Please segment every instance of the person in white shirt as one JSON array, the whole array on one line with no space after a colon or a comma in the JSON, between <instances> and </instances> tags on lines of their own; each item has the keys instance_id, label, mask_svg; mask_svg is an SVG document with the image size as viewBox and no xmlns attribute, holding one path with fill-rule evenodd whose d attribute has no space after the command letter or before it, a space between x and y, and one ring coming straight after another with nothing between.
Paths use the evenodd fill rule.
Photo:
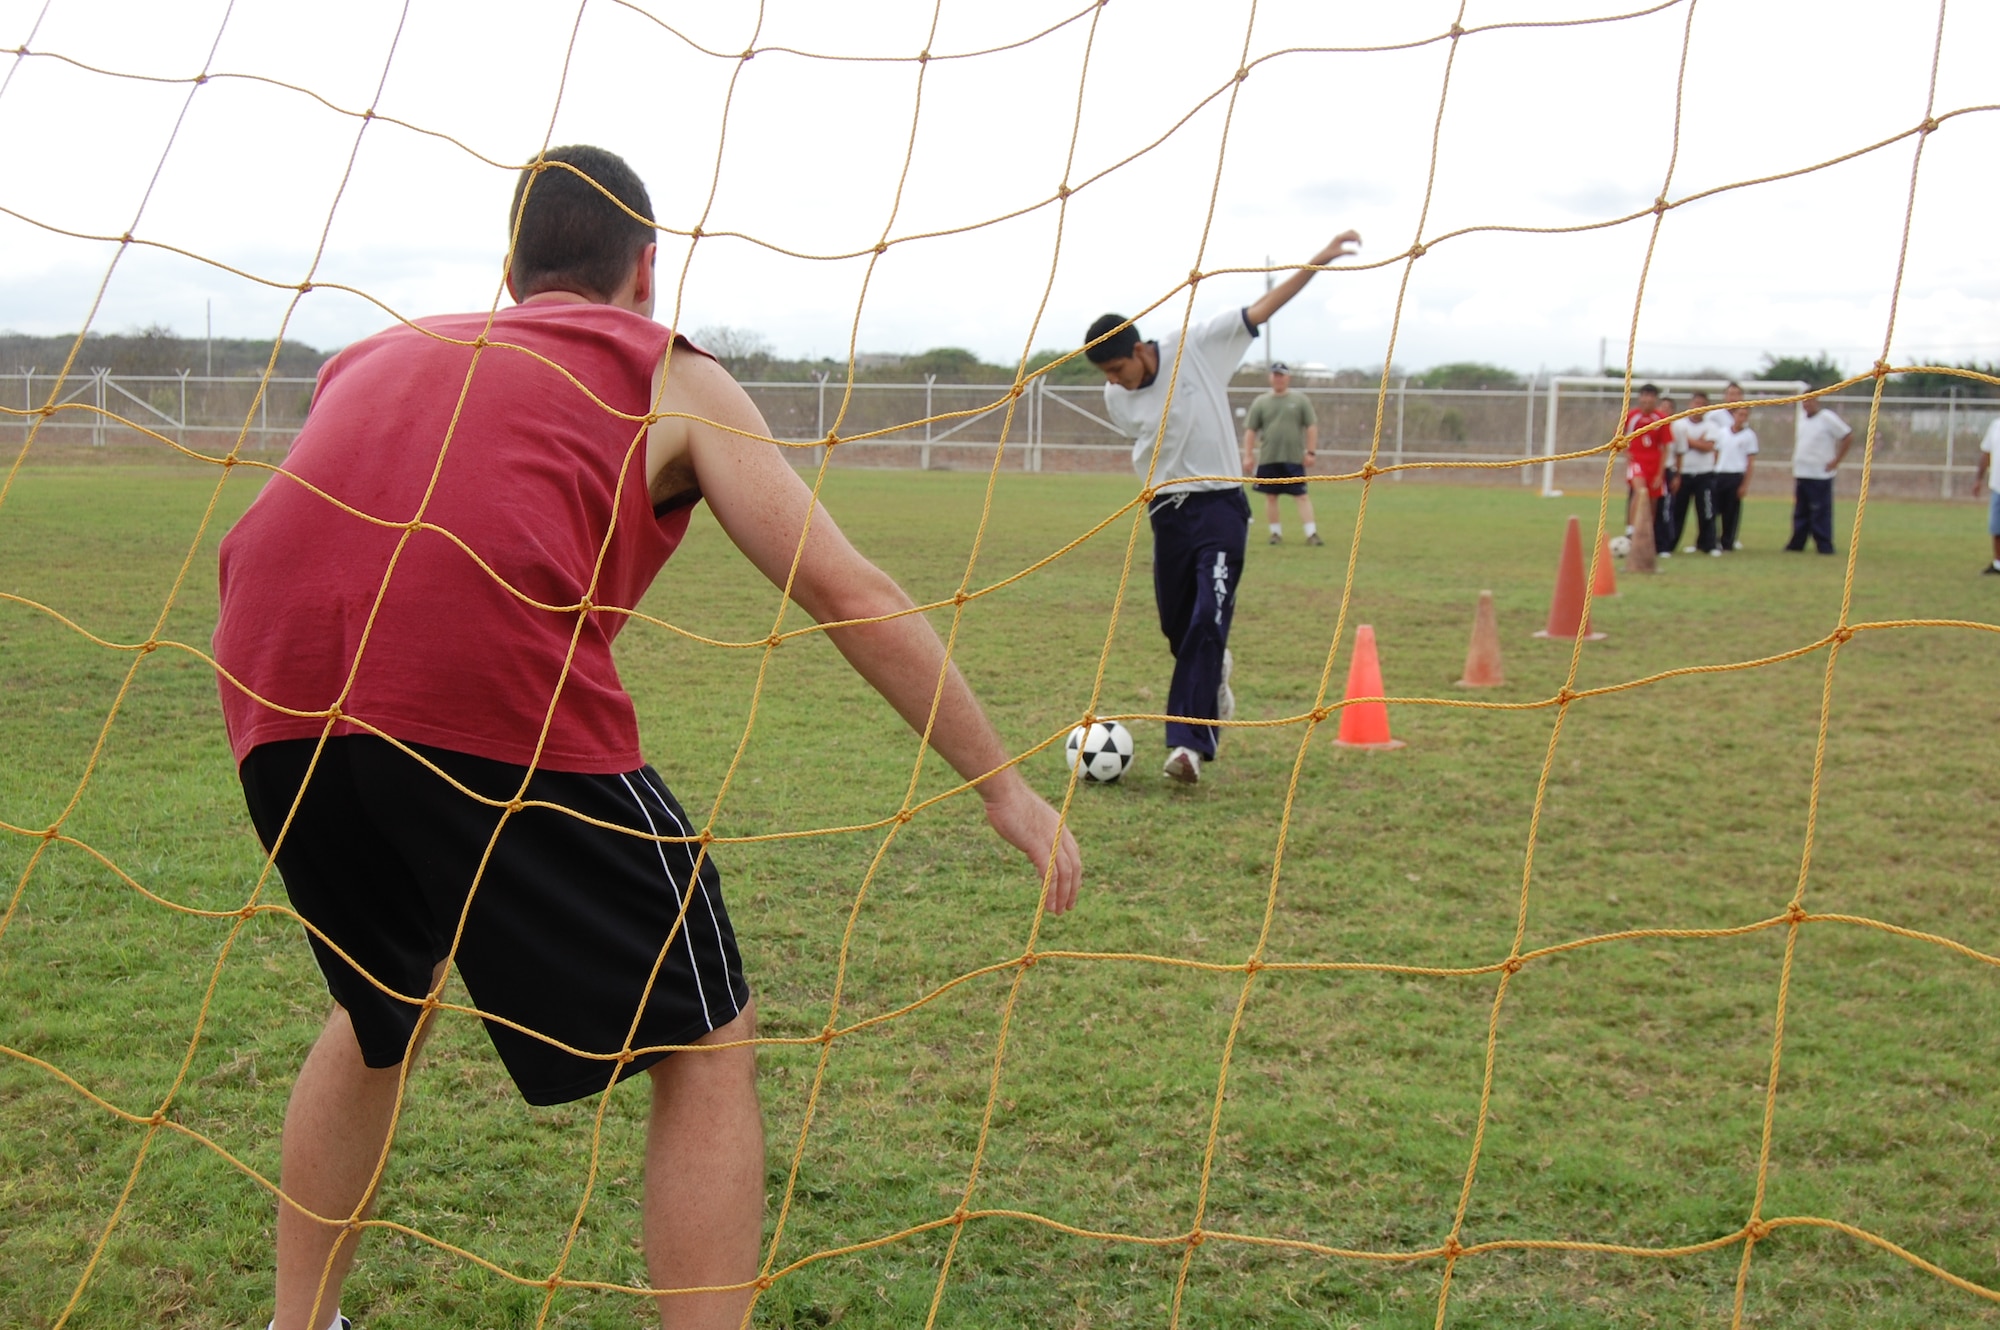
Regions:
<instances>
[{"instance_id":1,"label":"person in white shirt","mask_svg":"<svg viewBox=\"0 0 2000 1330\"><path fill-rule=\"evenodd\" d=\"M1699 552L1718 555L1714 486L1717 441L1726 429L1720 412L1708 411L1709 399L1705 392L1697 391L1691 394L1691 415L1672 425L1677 468L1671 513L1674 540L1685 540L1687 518L1691 506L1697 519L1698 533L1696 544L1683 547L1682 553Z\"/></svg>"},{"instance_id":2,"label":"person in white shirt","mask_svg":"<svg viewBox=\"0 0 2000 1330\"><path fill-rule=\"evenodd\" d=\"M1214 757L1220 732L1213 722L1234 717L1227 645L1252 514L1242 489L1235 423L1227 398L1227 384L1263 323L1301 291L1318 269L1352 253L1361 237L1351 230L1336 237L1303 267L1249 306L1224 312L1157 341L1143 341L1129 318L1111 312L1092 322L1084 355L1106 375L1105 408L1113 427L1133 441L1132 467L1153 488L1149 514L1154 535L1154 584L1160 623L1176 662L1168 695L1165 776L1184 783L1198 782L1203 761Z\"/></svg>"},{"instance_id":3,"label":"person in white shirt","mask_svg":"<svg viewBox=\"0 0 2000 1330\"><path fill-rule=\"evenodd\" d=\"M1806 398L1801 404L1803 415L1798 422L1793 457L1795 496L1792 537L1785 548L1792 552L1802 552L1809 535L1821 555L1836 554L1832 532L1834 477L1852 442L1852 429L1833 412L1824 408L1816 396Z\"/></svg>"},{"instance_id":4,"label":"person in white shirt","mask_svg":"<svg viewBox=\"0 0 2000 1330\"><path fill-rule=\"evenodd\" d=\"M1739 537L1742 501L1747 494L1759 446L1756 432L1749 427L1750 411L1748 407L1735 406L1730 409L1731 424L1721 432L1716 444L1716 470L1712 478L1712 489L1719 526L1718 549L1739 551L1742 547Z\"/></svg>"},{"instance_id":5,"label":"person in white shirt","mask_svg":"<svg viewBox=\"0 0 2000 1330\"><path fill-rule=\"evenodd\" d=\"M1993 543L1992 560L1981 572L2000 576L2000 463L2000 423L2000 417L1996 417L1985 432L1980 445L1981 455L1974 481L1975 490L1984 482L1988 490L1989 500L1988 526Z\"/></svg>"}]
</instances>

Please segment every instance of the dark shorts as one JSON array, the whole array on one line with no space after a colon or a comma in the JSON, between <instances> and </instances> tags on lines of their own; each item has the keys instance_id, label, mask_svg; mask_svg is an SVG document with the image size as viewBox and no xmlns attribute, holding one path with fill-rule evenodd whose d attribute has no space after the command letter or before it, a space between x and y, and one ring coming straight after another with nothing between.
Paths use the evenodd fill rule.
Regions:
<instances>
[{"instance_id":1,"label":"dark shorts","mask_svg":"<svg viewBox=\"0 0 2000 1330\"><path fill-rule=\"evenodd\" d=\"M332 996L348 1013L369 1067L394 1066L405 1056L435 965L447 956L464 917L454 963L479 1010L593 1055L650 1048L617 1069L620 1080L662 1060L662 1045L687 1044L736 1017L750 997L711 855L694 872L697 846L646 838L693 834L690 821L651 767L609 776L537 770L524 794L644 835L624 834L550 808L524 807L493 837L502 810L468 797L393 745L369 735L328 739L275 859L294 907L312 926L309 939ZM605 1090L616 1059L581 1056L491 1019L485 1029L527 1102L544 1105L567 1102ZM267 851L285 823L318 741L304 738L260 745L239 769L249 811ZM524 767L413 744L413 748L465 786L488 798L510 800L520 785Z\"/></svg>"},{"instance_id":2,"label":"dark shorts","mask_svg":"<svg viewBox=\"0 0 2000 1330\"><path fill-rule=\"evenodd\" d=\"M1260 480L1253 487L1256 491L1269 494L1287 494L1303 496L1308 494L1309 488L1302 480L1291 483L1262 483L1263 478L1300 478L1307 474L1302 463L1259 463L1255 469L1255 475Z\"/></svg>"}]
</instances>

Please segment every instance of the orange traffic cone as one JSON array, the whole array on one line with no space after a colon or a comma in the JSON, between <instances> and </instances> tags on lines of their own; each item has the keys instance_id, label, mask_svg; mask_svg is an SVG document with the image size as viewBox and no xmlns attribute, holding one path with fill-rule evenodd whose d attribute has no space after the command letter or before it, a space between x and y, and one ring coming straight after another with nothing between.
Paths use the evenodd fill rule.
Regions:
<instances>
[{"instance_id":1,"label":"orange traffic cone","mask_svg":"<svg viewBox=\"0 0 2000 1330\"><path fill-rule=\"evenodd\" d=\"M1630 552L1627 558L1627 572L1652 574L1657 572L1657 549L1653 513L1654 505L1652 497L1641 482L1636 492L1637 496L1633 506L1633 529Z\"/></svg>"},{"instance_id":2,"label":"orange traffic cone","mask_svg":"<svg viewBox=\"0 0 2000 1330\"><path fill-rule=\"evenodd\" d=\"M1481 590L1463 676L1456 684L1462 687L1492 687L1504 684L1497 624L1492 591Z\"/></svg>"},{"instance_id":3,"label":"orange traffic cone","mask_svg":"<svg viewBox=\"0 0 2000 1330\"><path fill-rule=\"evenodd\" d=\"M1591 589L1593 599L1613 597L1618 595L1612 555L1606 535L1600 530L1600 544Z\"/></svg>"},{"instance_id":4,"label":"orange traffic cone","mask_svg":"<svg viewBox=\"0 0 2000 1330\"><path fill-rule=\"evenodd\" d=\"M1594 641L1603 639L1605 634L1590 632L1585 591L1586 585L1578 519L1573 516L1568 519L1555 588L1546 627L1533 634L1539 638Z\"/></svg>"},{"instance_id":5,"label":"orange traffic cone","mask_svg":"<svg viewBox=\"0 0 2000 1330\"><path fill-rule=\"evenodd\" d=\"M1342 707L1338 736L1334 742L1338 746L1374 750L1396 749L1404 746L1403 741L1392 739L1385 702L1373 701ZM1364 624L1357 627L1353 653L1345 694L1347 698L1384 696L1384 690L1372 626Z\"/></svg>"}]
</instances>

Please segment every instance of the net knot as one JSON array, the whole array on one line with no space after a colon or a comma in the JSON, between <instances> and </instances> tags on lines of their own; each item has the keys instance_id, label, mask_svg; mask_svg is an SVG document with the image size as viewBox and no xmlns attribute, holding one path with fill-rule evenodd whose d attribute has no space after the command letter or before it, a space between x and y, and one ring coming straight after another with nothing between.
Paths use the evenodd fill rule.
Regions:
<instances>
[{"instance_id":1,"label":"net knot","mask_svg":"<svg viewBox=\"0 0 2000 1330\"><path fill-rule=\"evenodd\" d=\"M740 58L743 61L748 61L754 58L757 50L753 47L745 49Z\"/></svg>"},{"instance_id":2,"label":"net knot","mask_svg":"<svg viewBox=\"0 0 2000 1330\"><path fill-rule=\"evenodd\" d=\"M361 114L361 118L365 121L369 121L376 117L376 113L372 107L364 109Z\"/></svg>"},{"instance_id":3,"label":"net knot","mask_svg":"<svg viewBox=\"0 0 2000 1330\"><path fill-rule=\"evenodd\" d=\"M1925 120L1920 124L1919 129L1921 133L1928 134L1937 130L1940 126L1939 120L1933 116L1927 116Z\"/></svg>"},{"instance_id":4,"label":"net knot","mask_svg":"<svg viewBox=\"0 0 2000 1330\"><path fill-rule=\"evenodd\" d=\"M120 244L128 245L132 243L134 239L132 232L128 230L121 235L120 240Z\"/></svg>"},{"instance_id":5,"label":"net knot","mask_svg":"<svg viewBox=\"0 0 2000 1330\"><path fill-rule=\"evenodd\" d=\"M1383 472L1381 468L1376 467L1372 461L1366 461L1359 472L1365 481Z\"/></svg>"},{"instance_id":6,"label":"net knot","mask_svg":"<svg viewBox=\"0 0 2000 1330\"><path fill-rule=\"evenodd\" d=\"M927 48L919 52L916 58L918 63L922 64L926 64L931 57Z\"/></svg>"},{"instance_id":7,"label":"net knot","mask_svg":"<svg viewBox=\"0 0 2000 1330\"><path fill-rule=\"evenodd\" d=\"M1205 1233L1197 1226L1190 1233L1187 1240L1187 1245L1190 1250L1197 1248L1204 1244L1207 1239Z\"/></svg>"},{"instance_id":8,"label":"net knot","mask_svg":"<svg viewBox=\"0 0 2000 1330\"><path fill-rule=\"evenodd\" d=\"M829 430L823 444L829 448L836 446L842 441L836 430Z\"/></svg>"},{"instance_id":9,"label":"net knot","mask_svg":"<svg viewBox=\"0 0 2000 1330\"><path fill-rule=\"evenodd\" d=\"M209 76L206 72L196 75L193 81L196 86L204 85L209 80ZM25 56L28 52L27 48L24 46L17 49L16 54L20 56Z\"/></svg>"},{"instance_id":10,"label":"net knot","mask_svg":"<svg viewBox=\"0 0 2000 1330\"><path fill-rule=\"evenodd\" d=\"M525 803L518 795L509 801L505 806L509 813L517 813L522 811L525 807Z\"/></svg>"},{"instance_id":11,"label":"net knot","mask_svg":"<svg viewBox=\"0 0 2000 1330\"><path fill-rule=\"evenodd\" d=\"M1066 200L1072 193L1071 187L1065 182L1059 186L1055 196L1060 200Z\"/></svg>"},{"instance_id":12,"label":"net knot","mask_svg":"<svg viewBox=\"0 0 2000 1330\"><path fill-rule=\"evenodd\" d=\"M899 810L895 815L895 820L898 825L905 825L913 819L914 813L909 809L905 808Z\"/></svg>"},{"instance_id":13,"label":"net knot","mask_svg":"<svg viewBox=\"0 0 2000 1330\"><path fill-rule=\"evenodd\" d=\"M46 841L52 841L60 835L59 824L51 824L40 833L42 839Z\"/></svg>"},{"instance_id":14,"label":"net knot","mask_svg":"<svg viewBox=\"0 0 2000 1330\"><path fill-rule=\"evenodd\" d=\"M1447 1236L1441 1248L1442 1254L1448 1259L1454 1260L1464 1255L1465 1249L1455 1234Z\"/></svg>"},{"instance_id":15,"label":"net knot","mask_svg":"<svg viewBox=\"0 0 2000 1330\"><path fill-rule=\"evenodd\" d=\"M1577 699L1578 694L1565 684L1557 691L1556 700L1559 705L1565 705Z\"/></svg>"},{"instance_id":16,"label":"net knot","mask_svg":"<svg viewBox=\"0 0 2000 1330\"><path fill-rule=\"evenodd\" d=\"M1769 1237L1773 1230L1770 1224L1761 1220L1752 1220L1745 1225L1744 1234L1746 1240L1752 1243L1760 1242Z\"/></svg>"},{"instance_id":17,"label":"net knot","mask_svg":"<svg viewBox=\"0 0 2000 1330\"><path fill-rule=\"evenodd\" d=\"M1842 626L1833 631L1831 635L1834 640L1841 643L1850 642L1855 635L1855 629L1849 626Z\"/></svg>"},{"instance_id":18,"label":"net knot","mask_svg":"<svg viewBox=\"0 0 2000 1330\"><path fill-rule=\"evenodd\" d=\"M769 649L775 649L781 646L783 642L783 637L780 633L773 631L764 641L764 645Z\"/></svg>"},{"instance_id":19,"label":"net knot","mask_svg":"<svg viewBox=\"0 0 2000 1330\"><path fill-rule=\"evenodd\" d=\"M1796 925L1808 921L1808 913L1801 904L1794 902L1788 906L1785 915L1786 920L1789 924Z\"/></svg>"},{"instance_id":20,"label":"net knot","mask_svg":"<svg viewBox=\"0 0 2000 1330\"><path fill-rule=\"evenodd\" d=\"M1328 719L1334 709L1325 705L1317 706L1310 714L1314 723L1322 723Z\"/></svg>"},{"instance_id":21,"label":"net knot","mask_svg":"<svg viewBox=\"0 0 2000 1330\"><path fill-rule=\"evenodd\" d=\"M636 1059L637 1054L629 1048L620 1050L616 1058L617 1063L622 1066L628 1064Z\"/></svg>"},{"instance_id":22,"label":"net knot","mask_svg":"<svg viewBox=\"0 0 2000 1330\"><path fill-rule=\"evenodd\" d=\"M1019 964L1023 970L1030 968L1038 963L1039 957L1037 953L1030 949L1023 953Z\"/></svg>"},{"instance_id":23,"label":"net knot","mask_svg":"<svg viewBox=\"0 0 2000 1330\"><path fill-rule=\"evenodd\" d=\"M1249 66L1239 68L1234 79L1239 83L1246 81L1250 71Z\"/></svg>"},{"instance_id":24,"label":"net knot","mask_svg":"<svg viewBox=\"0 0 2000 1330\"><path fill-rule=\"evenodd\" d=\"M1508 958L1502 963L1501 968L1511 976L1519 973L1526 963L1520 956L1513 956Z\"/></svg>"},{"instance_id":25,"label":"net knot","mask_svg":"<svg viewBox=\"0 0 2000 1330\"><path fill-rule=\"evenodd\" d=\"M880 240L874 247L874 252L878 255L885 254L889 247L889 243L885 240Z\"/></svg>"},{"instance_id":26,"label":"net knot","mask_svg":"<svg viewBox=\"0 0 2000 1330\"><path fill-rule=\"evenodd\" d=\"M954 594L952 601L955 606L962 606L971 600L972 596L967 592L960 590Z\"/></svg>"},{"instance_id":27,"label":"net knot","mask_svg":"<svg viewBox=\"0 0 2000 1330\"><path fill-rule=\"evenodd\" d=\"M1246 976L1253 976L1263 969L1267 968L1267 964L1255 958L1246 961L1244 968Z\"/></svg>"},{"instance_id":28,"label":"net knot","mask_svg":"<svg viewBox=\"0 0 2000 1330\"><path fill-rule=\"evenodd\" d=\"M697 223L689 232L690 239L697 240L703 238L704 234L703 228Z\"/></svg>"},{"instance_id":29,"label":"net knot","mask_svg":"<svg viewBox=\"0 0 2000 1330\"><path fill-rule=\"evenodd\" d=\"M1890 371L1889 363L1884 359L1879 359L1873 363L1872 371L1873 375L1878 381L1888 375Z\"/></svg>"},{"instance_id":30,"label":"net knot","mask_svg":"<svg viewBox=\"0 0 2000 1330\"><path fill-rule=\"evenodd\" d=\"M755 1287L761 1291L767 1291L774 1285L775 1281L773 1277L768 1275L760 1275L754 1282Z\"/></svg>"},{"instance_id":31,"label":"net knot","mask_svg":"<svg viewBox=\"0 0 2000 1330\"><path fill-rule=\"evenodd\" d=\"M820 1042L824 1045L831 1044L836 1037L836 1031L832 1023L828 1023L816 1038L816 1042Z\"/></svg>"},{"instance_id":32,"label":"net knot","mask_svg":"<svg viewBox=\"0 0 2000 1330\"><path fill-rule=\"evenodd\" d=\"M1411 259L1423 257L1427 252L1427 246L1420 241L1413 244L1410 250L1410 255Z\"/></svg>"},{"instance_id":33,"label":"net knot","mask_svg":"<svg viewBox=\"0 0 2000 1330\"><path fill-rule=\"evenodd\" d=\"M552 1273L543 1280L539 1282L552 1293L558 1291L562 1286L562 1281L559 1275Z\"/></svg>"},{"instance_id":34,"label":"net knot","mask_svg":"<svg viewBox=\"0 0 2000 1330\"><path fill-rule=\"evenodd\" d=\"M1197 267L1189 271L1188 280L1190 286L1198 285L1203 275Z\"/></svg>"},{"instance_id":35,"label":"net knot","mask_svg":"<svg viewBox=\"0 0 2000 1330\"><path fill-rule=\"evenodd\" d=\"M297 290L302 294L310 293L314 289L314 285L311 281L307 280L297 284Z\"/></svg>"},{"instance_id":36,"label":"net knot","mask_svg":"<svg viewBox=\"0 0 2000 1330\"><path fill-rule=\"evenodd\" d=\"M963 1226L969 1217L962 1201L959 1206L955 1209L950 1217L950 1222L956 1226Z\"/></svg>"},{"instance_id":37,"label":"net knot","mask_svg":"<svg viewBox=\"0 0 2000 1330\"><path fill-rule=\"evenodd\" d=\"M224 457L221 461L221 465L227 470L233 467L239 463L239 459L232 454Z\"/></svg>"},{"instance_id":38,"label":"net knot","mask_svg":"<svg viewBox=\"0 0 2000 1330\"><path fill-rule=\"evenodd\" d=\"M167 1120L164 1110L156 1110L146 1119L149 1125L155 1127L163 1126Z\"/></svg>"},{"instance_id":39,"label":"net knot","mask_svg":"<svg viewBox=\"0 0 2000 1330\"><path fill-rule=\"evenodd\" d=\"M156 638L150 638L141 644L139 648L139 654L143 656L151 654L159 648L160 644L159 640Z\"/></svg>"},{"instance_id":40,"label":"net knot","mask_svg":"<svg viewBox=\"0 0 2000 1330\"><path fill-rule=\"evenodd\" d=\"M1448 34L1452 40L1456 40L1464 35L1466 30L1456 19L1451 26Z\"/></svg>"},{"instance_id":41,"label":"net knot","mask_svg":"<svg viewBox=\"0 0 2000 1330\"><path fill-rule=\"evenodd\" d=\"M258 912L258 907L253 903L245 905L235 912L237 917L246 921L254 917Z\"/></svg>"},{"instance_id":42,"label":"net knot","mask_svg":"<svg viewBox=\"0 0 2000 1330\"><path fill-rule=\"evenodd\" d=\"M1138 496L1140 503L1145 504L1150 504L1157 495L1157 490L1153 487L1143 487Z\"/></svg>"},{"instance_id":43,"label":"net knot","mask_svg":"<svg viewBox=\"0 0 2000 1330\"><path fill-rule=\"evenodd\" d=\"M1672 206L1664 195L1656 197L1652 210L1657 215L1662 215Z\"/></svg>"}]
</instances>

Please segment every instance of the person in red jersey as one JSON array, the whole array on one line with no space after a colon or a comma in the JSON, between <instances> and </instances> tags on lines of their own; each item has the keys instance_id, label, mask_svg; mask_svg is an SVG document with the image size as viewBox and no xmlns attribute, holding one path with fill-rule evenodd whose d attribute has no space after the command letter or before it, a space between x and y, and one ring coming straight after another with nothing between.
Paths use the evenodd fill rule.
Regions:
<instances>
[{"instance_id":1,"label":"person in red jersey","mask_svg":"<svg viewBox=\"0 0 2000 1330\"><path fill-rule=\"evenodd\" d=\"M276 1248L276 1330L345 1326L337 1302L359 1238L343 1224L370 1206L405 1069L421 1048L448 963L455 964L510 1075L531 1104L567 1103L644 1071L651 1081L643 1244L655 1287L746 1287L658 1299L667 1327L738 1327L757 1274L765 1178L751 999L712 853L640 750L636 714L612 658L612 643L704 501L746 558L818 621L853 667L979 791L990 826L1034 863L1054 913L1073 905L1082 873L1076 844L1053 809L1028 787L931 627L893 580L858 553L792 469L751 401L716 361L651 318L656 287L650 201L639 178L613 153L581 146L550 151L517 182L507 310L401 324L344 350L323 367L309 417L285 464L222 543L216 655L226 725L252 819L301 918L336 1005L294 1084L285 1119Z\"/></svg>"},{"instance_id":2,"label":"person in red jersey","mask_svg":"<svg viewBox=\"0 0 2000 1330\"><path fill-rule=\"evenodd\" d=\"M1672 444L1672 428L1663 422L1667 413L1660 411L1659 389L1653 384L1644 384L1638 389L1637 404L1626 414L1621 432L1628 437L1628 494L1626 536L1632 536L1636 502L1642 487L1653 507L1653 524L1656 546L1661 557L1669 557L1670 542L1669 525L1671 516L1665 477L1665 463Z\"/></svg>"}]
</instances>

